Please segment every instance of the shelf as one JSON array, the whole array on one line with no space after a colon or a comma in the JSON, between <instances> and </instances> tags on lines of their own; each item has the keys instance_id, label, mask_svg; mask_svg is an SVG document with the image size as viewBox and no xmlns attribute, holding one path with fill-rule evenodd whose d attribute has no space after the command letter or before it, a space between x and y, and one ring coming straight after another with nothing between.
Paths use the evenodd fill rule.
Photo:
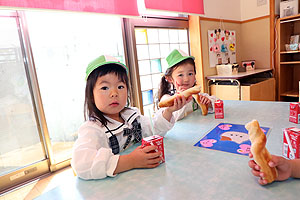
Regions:
<instances>
[{"instance_id":1,"label":"shelf","mask_svg":"<svg viewBox=\"0 0 300 200\"><path fill-rule=\"evenodd\" d=\"M280 64L300 64L300 61L288 61L286 62L280 62Z\"/></svg>"},{"instance_id":2,"label":"shelf","mask_svg":"<svg viewBox=\"0 0 300 200\"><path fill-rule=\"evenodd\" d=\"M300 53L300 51L298 50L294 51L281 51L280 54L287 54Z\"/></svg>"},{"instance_id":3,"label":"shelf","mask_svg":"<svg viewBox=\"0 0 300 200\"><path fill-rule=\"evenodd\" d=\"M299 97L299 91L297 90L291 90L293 91L288 91L284 93L280 94L280 96L293 97Z\"/></svg>"},{"instance_id":4,"label":"shelf","mask_svg":"<svg viewBox=\"0 0 300 200\"><path fill-rule=\"evenodd\" d=\"M286 17L280 18L279 17L280 23L292 22L297 21L300 19L300 14L296 15Z\"/></svg>"},{"instance_id":5,"label":"shelf","mask_svg":"<svg viewBox=\"0 0 300 200\"><path fill-rule=\"evenodd\" d=\"M280 49L276 52L277 68L276 72L277 76L277 100L282 101L299 101L300 73L300 48L296 50L286 50L286 44L290 44L291 36L296 35L300 35L300 14L297 15L281 18L277 21L278 33L277 47Z\"/></svg>"}]
</instances>

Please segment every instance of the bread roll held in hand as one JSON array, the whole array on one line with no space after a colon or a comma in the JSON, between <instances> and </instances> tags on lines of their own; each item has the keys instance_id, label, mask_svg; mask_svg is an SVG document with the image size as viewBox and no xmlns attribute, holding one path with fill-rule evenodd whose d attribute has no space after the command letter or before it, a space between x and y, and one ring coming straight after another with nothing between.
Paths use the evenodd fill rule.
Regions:
<instances>
[{"instance_id":1,"label":"bread roll held in hand","mask_svg":"<svg viewBox=\"0 0 300 200\"><path fill-rule=\"evenodd\" d=\"M202 112L202 116L203 114L204 116L208 114L208 108L206 104L201 103L200 99L200 95L198 94L194 94L192 95L194 99L195 99L197 103L200 107Z\"/></svg>"},{"instance_id":2,"label":"bread roll held in hand","mask_svg":"<svg viewBox=\"0 0 300 200\"><path fill-rule=\"evenodd\" d=\"M174 105L174 100L176 99L177 95L179 95L184 96L187 100L190 96L195 95L194 97L197 103L198 103L202 110L202 114L205 115L207 114L207 106L205 104L201 104L200 102L200 98L199 94L201 90L201 86L199 85L197 85L184 91L178 94L172 96L164 100L159 102L158 106L161 107L169 107Z\"/></svg>"},{"instance_id":3,"label":"bread roll held in hand","mask_svg":"<svg viewBox=\"0 0 300 200\"><path fill-rule=\"evenodd\" d=\"M245 126L248 131L249 136L251 143L251 152L253 155L254 161L261 167L260 172L263 172L265 175L264 179L266 179L268 183L272 182L276 179L278 175L277 171L275 167L270 167L267 163L271 160L271 156L265 146L266 144L266 136L261 129L257 120L252 120L252 121L246 124Z\"/></svg>"}]
</instances>

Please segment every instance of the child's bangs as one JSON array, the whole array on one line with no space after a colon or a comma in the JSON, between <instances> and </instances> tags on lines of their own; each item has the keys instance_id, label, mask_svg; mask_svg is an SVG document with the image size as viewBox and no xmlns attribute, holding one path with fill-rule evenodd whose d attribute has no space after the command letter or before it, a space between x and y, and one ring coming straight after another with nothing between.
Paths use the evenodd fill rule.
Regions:
<instances>
[{"instance_id":1,"label":"child's bangs","mask_svg":"<svg viewBox=\"0 0 300 200\"><path fill-rule=\"evenodd\" d=\"M125 84L127 81L127 74L125 69L118 65L113 64L109 64L104 67L99 69L98 77L104 76L104 75L112 73L116 75L120 81L124 82Z\"/></svg>"}]
</instances>

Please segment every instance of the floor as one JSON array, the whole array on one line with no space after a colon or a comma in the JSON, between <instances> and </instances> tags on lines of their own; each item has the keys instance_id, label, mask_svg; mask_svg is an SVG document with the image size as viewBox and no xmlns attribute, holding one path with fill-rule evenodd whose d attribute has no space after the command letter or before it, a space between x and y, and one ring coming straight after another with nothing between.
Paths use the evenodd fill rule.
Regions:
<instances>
[{"instance_id":1,"label":"floor","mask_svg":"<svg viewBox=\"0 0 300 200\"><path fill-rule=\"evenodd\" d=\"M74 174L72 168L70 167L66 167L66 168L59 170L58 171L53 173L49 176L43 178L32 182L13 191L11 191L7 193L0 196L0 200L31 200L52 189L64 182L68 179L74 178Z\"/></svg>"}]
</instances>

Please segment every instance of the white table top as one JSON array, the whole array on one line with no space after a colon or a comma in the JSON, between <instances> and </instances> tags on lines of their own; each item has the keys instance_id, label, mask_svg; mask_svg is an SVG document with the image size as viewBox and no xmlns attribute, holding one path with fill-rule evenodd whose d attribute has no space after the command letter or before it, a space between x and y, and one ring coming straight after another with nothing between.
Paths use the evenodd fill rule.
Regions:
<instances>
[{"instance_id":1,"label":"white table top","mask_svg":"<svg viewBox=\"0 0 300 200\"><path fill-rule=\"evenodd\" d=\"M267 145L268 150L273 154L282 155L282 144L283 136L282 129L294 126L300 128L300 125L289 122L288 118L289 114L289 103L285 102L229 101L224 101L225 119L214 119L214 113L207 116L202 116L200 111L196 111L191 114L182 120L177 122L174 128L168 132L164 139L164 143L166 162L158 167L153 169L137 169L122 173L114 178L108 178L101 180L84 181L79 178L75 177L73 181L62 184L37 198L38 199L104 199L108 200L119 199L202 199L241 199L245 200L249 199L281 199L299 199L300 179L292 179L282 182L275 182L266 186L259 185L256 177L252 176L248 163L249 157L220 151L197 147L194 146L197 142L219 123L223 123L245 124L253 119L257 119L261 126L270 127L271 130L268 136Z\"/></svg>"},{"instance_id":2,"label":"white table top","mask_svg":"<svg viewBox=\"0 0 300 200\"><path fill-rule=\"evenodd\" d=\"M228 75L216 75L208 76L206 77L208 80L217 79L215 80L222 79L239 79L243 78L256 74L269 71L272 71L272 69L255 69L255 70L243 72L240 72L236 74Z\"/></svg>"}]
</instances>

